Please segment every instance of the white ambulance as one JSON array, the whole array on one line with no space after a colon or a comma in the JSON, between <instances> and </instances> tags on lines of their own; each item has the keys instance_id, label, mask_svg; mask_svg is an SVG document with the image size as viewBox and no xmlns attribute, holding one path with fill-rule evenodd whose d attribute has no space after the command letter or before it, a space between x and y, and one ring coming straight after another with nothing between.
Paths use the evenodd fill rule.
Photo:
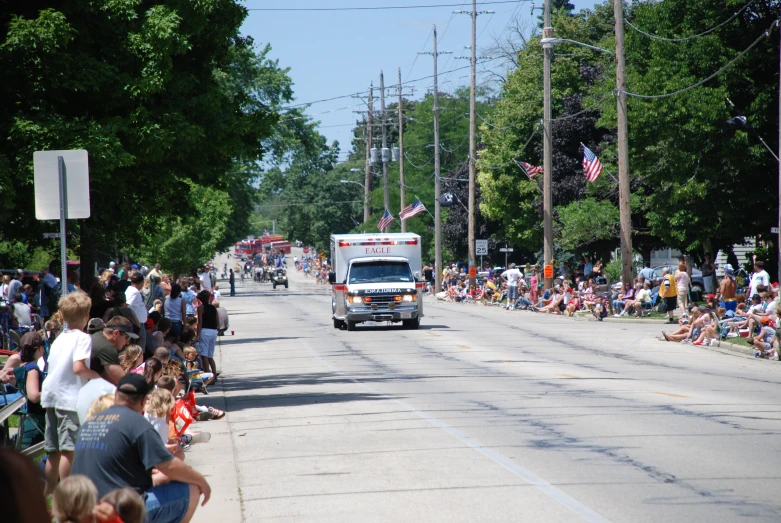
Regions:
<instances>
[{"instance_id":1,"label":"white ambulance","mask_svg":"<svg viewBox=\"0 0 781 523\"><path fill-rule=\"evenodd\" d=\"M332 235L330 241L333 272L328 275L332 288L332 307L334 328L346 327L347 331L353 331L357 323L368 322L401 322L405 328L417 329L423 314L422 296L426 285L421 279L421 245L420 236L412 233L380 233L376 234L354 234Z\"/></svg>"}]
</instances>

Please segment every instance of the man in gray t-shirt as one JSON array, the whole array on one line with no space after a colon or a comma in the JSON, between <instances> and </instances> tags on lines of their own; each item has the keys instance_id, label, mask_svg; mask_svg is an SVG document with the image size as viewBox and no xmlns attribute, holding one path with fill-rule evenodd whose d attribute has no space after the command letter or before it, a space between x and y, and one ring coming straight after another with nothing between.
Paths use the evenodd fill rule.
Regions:
<instances>
[{"instance_id":1,"label":"man in gray t-shirt","mask_svg":"<svg viewBox=\"0 0 781 523\"><path fill-rule=\"evenodd\" d=\"M201 494L205 495L203 505L210 499L210 487L202 475L168 452L158 432L142 414L149 387L143 376L129 373L120 379L115 396L115 405L90 417L82 426L77 438L72 474L83 474L89 477L97 487L100 498L114 489L129 487L141 493L145 501L147 513L146 523L171 523L190 520L196 509Z\"/></svg>"}]
</instances>

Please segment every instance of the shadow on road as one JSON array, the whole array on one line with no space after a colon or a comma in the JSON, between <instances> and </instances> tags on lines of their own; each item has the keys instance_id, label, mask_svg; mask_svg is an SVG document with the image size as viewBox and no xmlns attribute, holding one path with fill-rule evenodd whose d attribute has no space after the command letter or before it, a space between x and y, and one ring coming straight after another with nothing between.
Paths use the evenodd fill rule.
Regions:
<instances>
[{"instance_id":1,"label":"shadow on road","mask_svg":"<svg viewBox=\"0 0 781 523\"><path fill-rule=\"evenodd\" d=\"M225 339L225 337L221 337L219 340L219 345L230 345L248 343L257 343L273 341L280 340L290 340L307 339L303 337L270 337L248 338L243 338Z\"/></svg>"},{"instance_id":2,"label":"shadow on road","mask_svg":"<svg viewBox=\"0 0 781 523\"><path fill-rule=\"evenodd\" d=\"M387 400L388 396L370 393L292 393L288 394L275 394L271 395L259 394L252 394L240 396L230 396L226 397L227 408L229 412L234 412L247 409L282 407L289 407L358 401Z\"/></svg>"}]
</instances>

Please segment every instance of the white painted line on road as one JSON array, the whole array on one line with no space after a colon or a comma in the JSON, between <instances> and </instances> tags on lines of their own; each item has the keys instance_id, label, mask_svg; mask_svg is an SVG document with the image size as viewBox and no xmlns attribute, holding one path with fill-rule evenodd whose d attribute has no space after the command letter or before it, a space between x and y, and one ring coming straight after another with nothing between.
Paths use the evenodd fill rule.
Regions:
<instances>
[{"instance_id":1,"label":"white painted line on road","mask_svg":"<svg viewBox=\"0 0 781 523\"><path fill-rule=\"evenodd\" d=\"M531 471L495 450L486 446L479 441L464 434L464 433L432 415L415 407L407 402L397 399L343 372L324 358L305 341L303 342L310 353L333 372L361 386L371 392L394 402L447 433L504 468L521 479L532 485L558 503L572 511L585 521L592 523L611 523L606 518L567 494Z\"/></svg>"}]
</instances>

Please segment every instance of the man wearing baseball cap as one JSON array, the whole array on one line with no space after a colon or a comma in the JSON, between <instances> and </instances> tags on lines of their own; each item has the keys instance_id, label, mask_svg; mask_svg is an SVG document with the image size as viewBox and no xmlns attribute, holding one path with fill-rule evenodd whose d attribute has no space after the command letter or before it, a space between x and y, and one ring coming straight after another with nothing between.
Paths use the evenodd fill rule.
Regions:
<instances>
[{"instance_id":1,"label":"man wearing baseball cap","mask_svg":"<svg viewBox=\"0 0 781 523\"><path fill-rule=\"evenodd\" d=\"M89 477L96 486L100 497L115 489L129 487L141 493L145 502L147 514L145 523L189 523L197 507L200 495L204 494L204 505L208 502L211 491L209 484L202 475L168 452L156 430L142 415L146 397L150 389L143 375L127 374L120 379L115 396L115 405L94 415L82 425L77 441L72 474L83 474Z\"/></svg>"},{"instance_id":2,"label":"man wearing baseball cap","mask_svg":"<svg viewBox=\"0 0 781 523\"><path fill-rule=\"evenodd\" d=\"M134 333L132 323L126 318L122 316L116 316L107 321L103 328L91 334L92 340L92 349L89 363L90 369L94 371L107 381L116 386L125 373L120 364L118 352L128 344L136 340L140 337ZM103 321L95 317L89 324Z\"/></svg>"}]
</instances>

